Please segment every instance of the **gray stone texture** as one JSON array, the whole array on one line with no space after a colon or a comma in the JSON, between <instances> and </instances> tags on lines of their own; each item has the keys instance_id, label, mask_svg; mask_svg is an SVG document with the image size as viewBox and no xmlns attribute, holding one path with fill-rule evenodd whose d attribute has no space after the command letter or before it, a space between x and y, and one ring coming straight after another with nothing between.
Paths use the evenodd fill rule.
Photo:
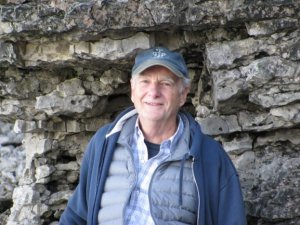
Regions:
<instances>
[{"instance_id":1,"label":"gray stone texture","mask_svg":"<svg viewBox=\"0 0 300 225\"><path fill-rule=\"evenodd\" d=\"M249 225L300 225L300 148L300 31L299 26L300 4L299 0L196 0L192 1L170 0L119 0L115 1L53 0L48 1L0 0L0 224L13 225L27 225L56 224L78 181L80 164L87 143L97 129L110 121L124 108L131 105L129 84L131 68L137 51L156 45L164 45L183 54L187 62L192 80L191 92L185 107L201 125L204 132L220 141L232 159L240 175Z\"/></svg>"}]
</instances>

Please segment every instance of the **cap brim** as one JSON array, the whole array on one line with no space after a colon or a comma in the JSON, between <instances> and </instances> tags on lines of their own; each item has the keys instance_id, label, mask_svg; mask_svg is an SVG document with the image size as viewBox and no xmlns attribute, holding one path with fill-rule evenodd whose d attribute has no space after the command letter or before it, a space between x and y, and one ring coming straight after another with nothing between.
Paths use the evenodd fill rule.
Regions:
<instances>
[{"instance_id":1,"label":"cap brim","mask_svg":"<svg viewBox=\"0 0 300 225\"><path fill-rule=\"evenodd\" d=\"M151 59L153 60L148 60L143 62L142 65L139 66L132 71L132 76L137 75L141 73L145 70L149 68L149 67L156 66L161 66L165 67L175 74L177 76L181 78L185 77L184 76L183 73L182 73L178 70L172 64L165 61L157 60L155 60Z\"/></svg>"}]
</instances>

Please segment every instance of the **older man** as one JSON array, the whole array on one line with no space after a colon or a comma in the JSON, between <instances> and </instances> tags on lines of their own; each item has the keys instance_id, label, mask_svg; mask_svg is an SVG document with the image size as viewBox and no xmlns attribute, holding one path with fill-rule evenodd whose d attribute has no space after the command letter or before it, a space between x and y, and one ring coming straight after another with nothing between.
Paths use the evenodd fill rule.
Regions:
<instances>
[{"instance_id":1,"label":"older man","mask_svg":"<svg viewBox=\"0 0 300 225\"><path fill-rule=\"evenodd\" d=\"M186 224L209 225L246 225L242 195L238 177L236 171L229 158L218 143L202 133L199 124L186 112L179 110L185 102L189 89L190 81L187 68L182 55L161 47L157 47L143 51L137 55L132 71L131 86L131 98L134 106L122 112L114 122L103 127L95 134L89 144L82 163L80 181L64 212L61 217L60 224L69 225L83 224L96 225L136 225L143 224L172 225Z\"/></svg>"}]
</instances>

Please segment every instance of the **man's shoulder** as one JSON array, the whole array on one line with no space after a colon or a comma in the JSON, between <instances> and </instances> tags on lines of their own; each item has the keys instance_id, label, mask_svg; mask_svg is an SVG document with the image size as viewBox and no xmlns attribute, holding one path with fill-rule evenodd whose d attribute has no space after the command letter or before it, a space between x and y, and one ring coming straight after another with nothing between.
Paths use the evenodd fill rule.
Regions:
<instances>
[{"instance_id":1,"label":"man's shoulder","mask_svg":"<svg viewBox=\"0 0 300 225\"><path fill-rule=\"evenodd\" d=\"M105 139L108 132L109 134L109 132L111 128L111 123L108 123L99 128L93 136L92 141L92 142L96 143L103 142Z\"/></svg>"},{"instance_id":2,"label":"man's shoulder","mask_svg":"<svg viewBox=\"0 0 300 225\"><path fill-rule=\"evenodd\" d=\"M109 131L111 127L111 123L108 123L106 124L101 127L96 131L95 135L101 135L105 134Z\"/></svg>"}]
</instances>

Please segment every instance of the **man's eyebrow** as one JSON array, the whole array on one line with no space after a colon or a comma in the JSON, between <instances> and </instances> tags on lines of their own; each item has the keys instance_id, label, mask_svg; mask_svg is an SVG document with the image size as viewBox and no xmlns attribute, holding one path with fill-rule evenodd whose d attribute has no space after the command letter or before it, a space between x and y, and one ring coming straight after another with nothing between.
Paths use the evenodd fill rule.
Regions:
<instances>
[{"instance_id":1,"label":"man's eyebrow","mask_svg":"<svg viewBox=\"0 0 300 225\"><path fill-rule=\"evenodd\" d=\"M163 81L170 81L175 83L177 81L173 79L168 77L164 77L160 80Z\"/></svg>"},{"instance_id":2,"label":"man's eyebrow","mask_svg":"<svg viewBox=\"0 0 300 225\"><path fill-rule=\"evenodd\" d=\"M162 80L176 82L177 80L176 79L171 77L167 75L163 75L161 79Z\"/></svg>"}]
</instances>

